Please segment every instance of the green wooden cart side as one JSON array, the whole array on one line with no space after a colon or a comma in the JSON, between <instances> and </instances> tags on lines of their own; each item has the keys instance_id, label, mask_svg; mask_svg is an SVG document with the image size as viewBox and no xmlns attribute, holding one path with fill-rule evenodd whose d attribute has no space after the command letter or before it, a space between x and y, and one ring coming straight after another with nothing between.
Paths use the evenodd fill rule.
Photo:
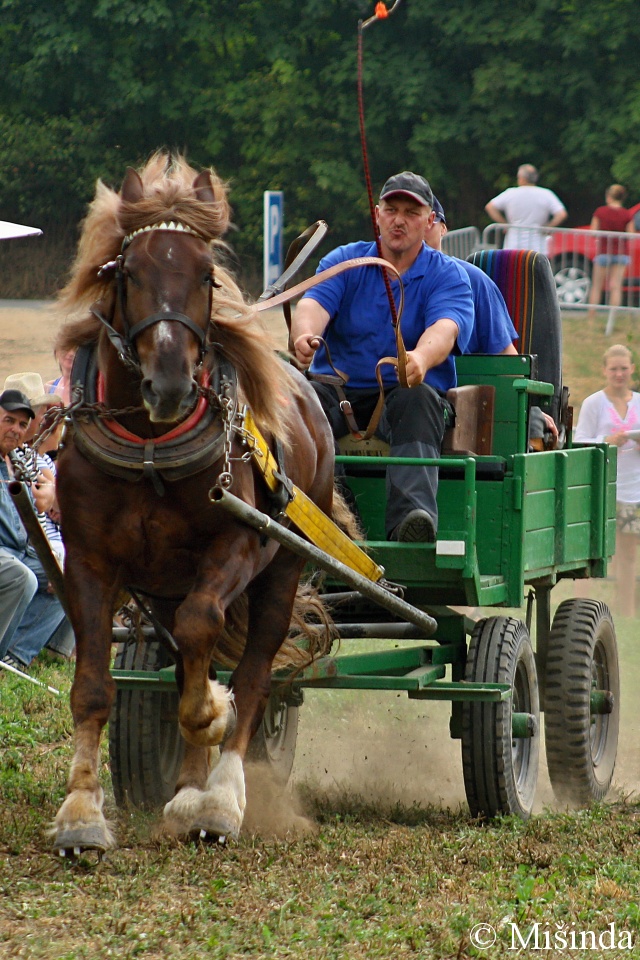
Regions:
<instances>
[{"instance_id":1,"label":"green wooden cart side","mask_svg":"<svg viewBox=\"0 0 640 960\"><path fill-rule=\"evenodd\" d=\"M436 543L398 543L385 540L386 468L395 458L376 456L339 456L363 523L365 548L384 569L386 585L404 598L391 603L384 591L350 580L346 572L303 539L231 496L218 505L324 569L323 592L338 626L340 649L294 674L275 673L265 718L254 739L259 757L273 764L287 779L293 763L298 714L304 688L403 691L411 698L451 701L450 734L461 740L463 773L470 810L475 815L530 814L534 801L540 743L540 715L544 714L547 760L553 790L562 802L585 803L605 797L613 778L619 723L619 678L615 632L607 605L591 600L564 601L552 618L551 591L560 579L604 577L615 547L616 449L605 444L573 444L569 434L562 449L530 453L528 431L531 407L557 401L553 385L537 380L534 356L472 356L456 358L459 385L490 385L494 396L492 453L483 457L465 451L431 460L402 460L406 464L438 466L438 530ZM174 667L154 636L146 642L121 646L113 675L118 688L111 741L114 788L120 800L134 796L139 803L170 798L182 755L175 722L178 698ZM141 760L138 741L147 739L149 728L163 776L151 771L146 754ZM354 639L385 640L384 649L354 652ZM494 610L478 620L477 609L505 608L504 616ZM526 601L526 613L513 616L508 608L521 608ZM230 671L218 670L218 679L228 681Z\"/></svg>"}]
</instances>

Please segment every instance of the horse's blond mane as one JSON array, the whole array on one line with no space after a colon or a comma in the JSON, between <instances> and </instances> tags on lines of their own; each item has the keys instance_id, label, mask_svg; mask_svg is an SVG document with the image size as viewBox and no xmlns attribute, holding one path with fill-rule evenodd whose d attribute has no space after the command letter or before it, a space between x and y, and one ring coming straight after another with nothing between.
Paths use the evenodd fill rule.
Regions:
<instances>
[{"instance_id":1,"label":"horse's blond mane","mask_svg":"<svg viewBox=\"0 0 640 960\"><path fill-rule=\"evenodd\" d=\"M124 238L143 227L166 221L178 221L212 244L213 249L224 247L222 237L229 227L230 213L226 185L213 169L209 170L215 200L208 203L197 197L193 185L198 174L182 156L157 151L138 172L143 186L142 198L134 203L126 202L121 195L98 180L95 195L82 226L76 257L72 266L70 280L58 295L58 308L68 319L58 334L55 347L67 349L97 341L102 329L99 321L87 312L93 301L104 299L108 301L113 279L99 277L99 267L120 255ZM214 290L211 322L215 328L211 337L236 368L242 393L260 426L284 438L288 437L289 399L297 389L294 379L275 353L275 344L258 316L251 309L228 270L217 263L215 270L216 281L221 285Z\"/></svg>"}]
</instances>

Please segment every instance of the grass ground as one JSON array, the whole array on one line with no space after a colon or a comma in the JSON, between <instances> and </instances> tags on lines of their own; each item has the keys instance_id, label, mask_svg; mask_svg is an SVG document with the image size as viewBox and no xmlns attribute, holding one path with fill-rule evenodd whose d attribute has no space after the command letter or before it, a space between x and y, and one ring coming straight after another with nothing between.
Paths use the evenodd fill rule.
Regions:
<instances>
[{"instance_id":1,"label":"grass ground","mask_svg":"<svg viewBox=\"0 0 640 960\"><path fill-rule=\"evenodd\" d=\"M247 830L238 842L224 849L183 845L157 836L154 815L114 808L105 746L102 772L108 814L114 822L120 847L99 864L89 854L73 864L51 857L45 831L62 799L72 750L72 726L68 703L71 668L37 663L34 675L63 691L60 699L5 674L0 675L0 892L0 958L67 960L141 957L147 960L193 960L197 958L310 958L314 960L389 960L396 957L443 958L583 955L615 957L640 956L640 804L640 716L636 708L640 661L636 620L616 620L622 668L621 742L614 789L607 803L574 813L555 809L547 777L541 770L536 812L527 824L509 818L485 826L471 820L465 807L458 742L448 739L448 704L416 704L394 694L318 692L306 696L291 792L280 798L253 774ZM588 323L582 315L565 317L565 376L576 404L600 385L600 356L610 342L636 343L631 319L620 318L613 338L604 338L603 322ZM593 583L593 596L612 602L612 582ZM555 603L571 595L571 584L554 589ZM576 951L561 946L573 937Z\"/></svg>"}]
</instances>

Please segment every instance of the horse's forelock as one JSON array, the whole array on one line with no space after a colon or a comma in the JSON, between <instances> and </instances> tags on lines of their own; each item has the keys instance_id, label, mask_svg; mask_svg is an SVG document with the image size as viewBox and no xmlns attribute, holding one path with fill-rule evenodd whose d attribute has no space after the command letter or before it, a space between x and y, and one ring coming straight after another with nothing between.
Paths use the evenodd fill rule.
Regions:
<instances>
[{"instance_id":1,"label":"horse's forelock","mask_svg":"<svg viewBox=\"0 0 640 960\"><path fill-rule=\"evenodd\" d=\"M138 171L143 185L143 197L136 203L128 203L117 193L98 179L95 195L82 226L76 257L71 270L71 278L59 295L60 306L67 315L82 312L105 292L105 282L97 276L100 265L118 256L124 238L132 232L146 226L171 220L183 223L205 239L218 243L229 227L230 215L226 185L213 170L209 170L215 202L203 202L196 197L193 186L197 173L182 156L159 151Z\"/></svg>"}]
</instances>

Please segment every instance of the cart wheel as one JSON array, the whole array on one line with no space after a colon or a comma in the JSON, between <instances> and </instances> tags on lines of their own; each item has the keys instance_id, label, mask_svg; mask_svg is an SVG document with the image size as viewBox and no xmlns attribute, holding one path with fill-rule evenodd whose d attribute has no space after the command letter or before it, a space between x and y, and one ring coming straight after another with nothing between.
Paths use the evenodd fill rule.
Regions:
<instances>
[{"instance_id":1,"label":"cart wheel","mask_svg":"<svg viewBox=\"0 0 640 960\"><path fill-rule=\"evenodd\" d=\"M115 799L118 805L129 803L141 808L159 808L172 799L183 758L184 744L178 725L179 696L177 691L155 692L151 690L117 690L109 725L109 746L111 773ZM247 760L268 764L278 781L284 784L288 780L294 761L298 727L298 708L289 695L274 693L269 699L263 720L250 745ZM171 664L172 660L164 647L156 639L138 643L124 644L118 651L114 664L115 669L156 671Z\"/></svg>"},{"instance_id":2,"label":"cart wheel","mask_svg":"<svg viewBox=\"0 0 640 960\"><path fill-rule=\"evenodd\" d=\"M299 706L292 699L291 695L284 695L273 692L269 699L262 722L250 744L247 756L248 762L266 763L278 782L285 785L288 780L293 766L297 741L299 716Z\"/></svg>"},{"instance_id":3,"label":"cart wheel","mask_svg":"<svg viewBox=\"0 0 640 960\"><path fill-rule=\"evenodd\" d=\"M561 603L554 617L548 645L545 692L545 732L548 770L554 793L561 802L580 806L605 797L612 782L618 744L620 685L615 631L610 611L603 602L584 599L572 599Z\"/></svg>"},{"instance_id":4,"label":"cart wheel","mask_svg":"<svg viewBox=\"0 0 640 960\"><path fill-rule=\"evenodd\" d=\"M178 691L133 690L117 690L112 710L109 727L109 746L111 774L116 804L121 805L128 803L147 809L161 807L172 798L183 757L184 743L178 727ZM122 644L115 656L114 669L155 671L170 665L172 661L167 651L156 639L142 642Z\"/></svg>"},{"instance_id":5,"label":"cart wheel","mask_svg":"<svg viewBox=\"0 0 640 960\"><path fill-rule=\"evenodd\" d=\"M462 750L463 772L468 803L473 816L491 817L502 814L514 814L526 820L532 811L536 788L540 745L539 728L539 698L535 659L526 625L522 621L509 617L492 617L478 622L471 636L465 676L466 681L486 683L506 683L512 687L512 698L499 702L463 702ZM514 737L512 731L512 714L530 714L529 736Z\"/></svg>"}]
</instances>

